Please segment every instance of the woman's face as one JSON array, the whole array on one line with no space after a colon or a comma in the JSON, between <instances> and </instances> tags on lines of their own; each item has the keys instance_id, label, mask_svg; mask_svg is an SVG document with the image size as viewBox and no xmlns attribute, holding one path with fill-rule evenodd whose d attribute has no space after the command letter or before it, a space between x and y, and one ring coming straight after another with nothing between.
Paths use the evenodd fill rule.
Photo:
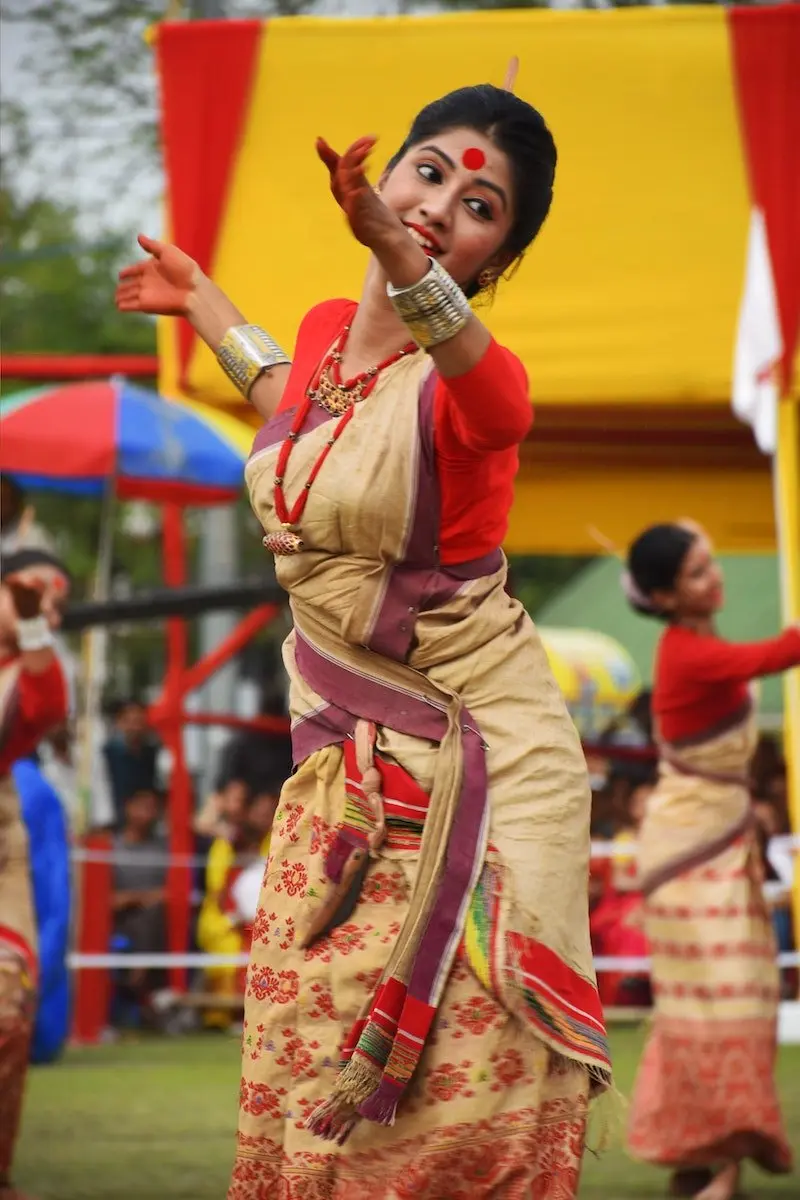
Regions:
<instances>
[{"instance_id":1,"label":"woman's face","mask_svg":"<svg viewBox=\"0 0 800 1200\"><path fill-rule=\"evenodd\" d=\"M667 611L679 617L708 618L712 616L722 607L724 600L723 575L720 566L715 558L712 545L704 531L700 530L685 556L673 590L655 596Z\"/></svg>"},{"instance_id":2,"label":"woman's face","mask_svg":"<svg viewBox=\"0 0 800 1200\"><path fill-rule=\"evenodd\" d=\"M381 199L402 221L429 256L437 259L461 286L469 284L489 265L499 274L509 263L500 253L512 227L514 202L511 166L507 157L484 135L468 128L459 128L438 134L411 149L381 181Z\"/></svg>"}]
</instances>

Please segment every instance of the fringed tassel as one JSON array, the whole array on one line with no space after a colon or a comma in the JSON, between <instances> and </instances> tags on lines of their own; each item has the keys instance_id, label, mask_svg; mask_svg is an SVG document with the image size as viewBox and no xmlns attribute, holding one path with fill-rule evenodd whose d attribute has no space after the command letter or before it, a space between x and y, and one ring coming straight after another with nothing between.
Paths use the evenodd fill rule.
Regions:
<instances>
[{"instance_id":1,"label":"fringed tassel","mask_svg":"<svg viewBox=\"0 0 800 1200\"><path fill-rule=\"evenodd\" d=\"M336 1097L331 1097L310 1114L304 1125L314 1135L326 1141L334 1141L340 1145L344 1145L355 1127L359 1123L360 1117L353 1107Z\"/></svg>"},{"instance_id":2,"label":"fringed tassel","mask_svg":"<svg viewBox=\"0 0 800 1200\"><path fill-rule=\"evenodd\" d=\"M380 1075L366 1060L359 1056L351 1059L339 1074L332 1096L321 1104L307 1119L306 1128L315 1135L326 1141L335 1141L343 1145L361 1118L360 1105L379 1089Z\"/></svg>"},{"instance_id":3,"label":"fringed tassel","mask_svg":"<svg viewBox=\"0 0 800 1200\"><path fill-rule=\"evenodd\" d=\"M598 1157L612 1145L619 1145L623 1142L628 1108L628 1102L624 1095L611 1083L607 1072L602 1072L598 1069L590 1068L590 1079L596 1086L602 1084L604 1090L596 1093L590 1103L586 1129L585 1144L588 1152ZM595 1069L600 1078L594 1078Z\"/></svg>"},{"instance_id":4,"label":"fringed tassel","mask_svg":"<svg viewBox=\"0 0 800 1200\"><path fill-rule=\"evenodd\" d=\"M359 1105L358 1112L360 1116L372 1122L386 1126L393 1126L395 1122L398 1104L403 1092L402 1087L388 1079L384 1076L378 1088L365 1100Z\"/></svg>"}]
</instances>

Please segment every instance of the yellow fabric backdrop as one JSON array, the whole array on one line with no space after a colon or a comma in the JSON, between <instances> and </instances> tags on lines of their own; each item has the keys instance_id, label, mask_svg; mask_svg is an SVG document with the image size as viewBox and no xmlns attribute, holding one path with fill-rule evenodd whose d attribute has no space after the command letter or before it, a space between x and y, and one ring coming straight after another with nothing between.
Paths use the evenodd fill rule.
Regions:
<instances>
[{"instance_id":1,"label":"yellow fabric backdrop","mask_svg":"<svg viewBox=\"0 0 800 1200\"><path fill-rule=\"evenodd\" d=\"M514 282L502 288L489 320L496 334L524 358L536 403L665 402L707 400L728 404L734 328L741 286L749 203L737 122L724 10L708 8L567 13L529 11L343 21L304 18L271 21L265 26L249 112L218 239L214 276L251 318L263 322L289 347L303 313L316 301L334 295L357 295L366 255L349 235L328 192L325 174L313 151L319 132L339 147L366 131L380 134L375 170L396 149L418 107L453 87L484 79L500 82L510 53L521 57L518 92L544 111L559 145L560 162L553 214ZM196 395L233 401L209 351L197 346L188 373ZM173 391L175 377L167 354L163 384Z\"/></svg>"}]
</instances>

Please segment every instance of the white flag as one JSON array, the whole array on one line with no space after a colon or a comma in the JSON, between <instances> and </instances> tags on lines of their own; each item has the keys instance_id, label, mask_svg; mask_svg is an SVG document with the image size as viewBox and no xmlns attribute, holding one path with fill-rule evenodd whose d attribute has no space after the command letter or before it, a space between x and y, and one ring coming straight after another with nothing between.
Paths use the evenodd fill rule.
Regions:
<instances>
[{"instance_id":1,"label":"white flag","mask_svg":"<svg viewBox=\"0 0 800 1200\"><path fill-rule=\"evenodd\" d=\"M758 446L765 453L774 454L777 442L777 408L779 400L777 369L783 354L783 346L776 295L764 215L760 209L753 207L750 222L744 288L739 316L734 360L732 406L737 417L752 426Z\"/></svg>"}]
</instances>

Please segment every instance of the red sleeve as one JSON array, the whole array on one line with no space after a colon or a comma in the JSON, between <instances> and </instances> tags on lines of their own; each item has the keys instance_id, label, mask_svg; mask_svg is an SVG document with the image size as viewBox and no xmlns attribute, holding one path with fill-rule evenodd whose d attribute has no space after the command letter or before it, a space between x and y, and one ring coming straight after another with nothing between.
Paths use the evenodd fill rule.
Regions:
<instances>
[{"instance_id":1,"label":"red sleeve","mask_svg":"<svg viewBox=\"0 0 800 1200\"><path fill-rule=\"evenodd\" d=\"M481 453L508 449L521 443L529 432L533 419L533 411L529 395L527 375L521 361L492 338L486 352L477 364L463 375L438 380L435 406L447 409L450 425L459 443L468 450Z\"/></svg>"},{"instance_id":2,"label":"red sleeve","mask_svg":"<svg viewBox=\"0 0 800 1200\"><path fill-rule=\"evenodd\" d=\"M800 665L800 627L786 629L776 637L753 643L732 643L711 635L705 636L697 635L685 630L672 630L669 657L671 667L678 674L706 684L733 683L745 683L755 678L776 673ZM678 631L683 635L676 638Z\"/></svg>"},{"instance_id":3,"label":"red sleeve","mask_svg":"<svg viewBox=\"0 0 800 1200\"><path fill-rule=\"evenodd\" d=\"M52 664L44 671L38 674L21 669L16 686L16 708L0 753L0 774L5 774L16 760L32 752L47 732L67 717L67 692L65 676L58 660L54 654Z\"/></svg>"},{"instance_id":4,"label":"red sleeve","mask_svg":"<svg viewBox=\"0 0 800 1200\"><path fill-rule=\"evenodd\" d=\"M276 412L281 412L299 402L310 382L324 353L331 345L342 328L347 318L356 307L355 302L344 299L333 299L323 302L310 309L301 322L297 335L291 372Z\"/></svg>"}]
</instances>

